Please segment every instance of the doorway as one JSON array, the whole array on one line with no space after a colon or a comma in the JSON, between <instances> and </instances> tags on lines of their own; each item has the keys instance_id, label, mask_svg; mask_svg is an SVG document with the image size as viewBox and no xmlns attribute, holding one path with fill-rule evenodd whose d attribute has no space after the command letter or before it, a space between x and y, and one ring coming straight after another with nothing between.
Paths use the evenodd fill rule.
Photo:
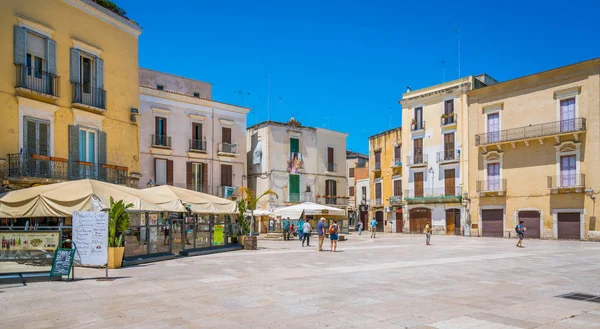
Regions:
<instances>
[{"instance_id":1,"label":"doorway","mask_svg":"<svg viewBox=\"0 0 600 329\"><path fill-rule=\"evenodd\" d=\"M540 212L536 211L520 211L518 214L519 221L524 221L524 226L526 229L526 238L541 238L540 221Z\"/></svg>"},{"instance_id":2,"label":"doorway","mask_svg":"<svg viewBox=\"0 0 600 329\"><path fill-rule=\"evenodd\" d=\"M482 210L482 237L498 237L502 238L504 229L503 230L504 224L503 226L504 210L502 209L493 209L489 210Z\"/></svg>"},{"instance_id":3,"label":"doorway","mask_svg":"<svg viewBox=\"0 0 600 329\"><path fill-rule=\"evenodd\" d=\"M383 228L384 224L383 222L384 218L384 214L383 211L377 211L375 214L375 218L377 222L376 231L379 232L383 232Z\"/></svg>"},{"instance_id":4,"label":"doorway","mask_svg":"<svg viewBox=\"0 0 600 329\"><path fill-rule=\"evenodd\" d=\"M427 208L416 208L409 210L409 217L410 233L423 233L426 225L429 224L431 228L431 210Z\"/></svg>"},{"instance_id":5,"label":"doorway","mask_svg":"<svg viewBox=\"0 0 600 329\"><path fill-rule=\"evenodd\" d=\"M449 235L461 235L461 214L460 209L447 209L446 212L446 234Z\"/></svg>"},{"instance_id":6,"label":"doorway","mask_svg":"<svg viewBox=\"0 0 600 329\"><path fill-rule=\"evenodd\" d=\"M403 214L402 209L398 209L396 212L395 225L395 232L398 233L402 233L403 231Z\"/></svg>"}]
</instances>

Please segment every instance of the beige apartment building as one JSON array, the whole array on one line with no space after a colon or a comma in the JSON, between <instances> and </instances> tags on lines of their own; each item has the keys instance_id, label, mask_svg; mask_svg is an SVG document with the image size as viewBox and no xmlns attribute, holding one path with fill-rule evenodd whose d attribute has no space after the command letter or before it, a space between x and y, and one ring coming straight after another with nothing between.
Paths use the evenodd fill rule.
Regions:
<instances>
[{"instance_id":1,"label":"beige apartment building","mask_svg":"<svg viewBox=\"0 0 600 329\"><path fill-rule=\"evenodd\" d=\"M250 109L212 100L212 86L208 83L146 69L139 69L140 91L140 154L142 179L139 184L140 188L155 185L173 185L228 198L235 198L238 194L239 188L245 185L246 153L246 117Z\"/></svg>"},{"instance_id":2,"label":"beige apartment building","mask_svg":"<svg viewBox=\"0 0 600 329\"><path fill-rule=\"evenodd\" d=\"M468 182L465 164L469 162L467 136L467 91L495 84L497 81L485 74L475 76L471 76L413 91L408 90L399 102L402 106L402 122L408 123L402 131L402 143L404 151L402 185L405 189L403 194L404 202L403 233L422 233L426 224L431 224L434 234L462 235L468 219L463 206L463 188Z\"/></svg>"},{"instance_id":3,"label":"beige apartment building","mask_svg":"<svg viewBox=\"0 0 600 329\"><path fill-rule=\"evenodd\" d=\"M471 235L499 237L515 237L514 228L521 219L526 223L526 238L566 239L600 239L600 231L595 216L598 211L595 199L600 189L600 174L598 170L600 162L600 58L587 61L511 80L468 92L469 104L469 150L470 160L464 164L468 167L468 205L472 220Z\"/></svg>"}]
</instances>

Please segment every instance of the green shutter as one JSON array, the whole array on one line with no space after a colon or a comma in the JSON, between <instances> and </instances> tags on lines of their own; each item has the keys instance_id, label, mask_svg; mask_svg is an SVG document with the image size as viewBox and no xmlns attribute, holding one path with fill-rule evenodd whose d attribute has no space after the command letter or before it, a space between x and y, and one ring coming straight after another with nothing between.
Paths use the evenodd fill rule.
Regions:
<instances>
[{"instance_id":1,"label":"green shutter","mask_svg":"<svg viewBox=\"0 0 600 329\"><path fill-rule=\"evenodd\" d=\"M293 153L299 153L299 139L295 138L290 138L290 152Z\"/></svg>"},{"instance_id":2,"label":"green shutter","mask_svg":"<svg viewBox=\"0 0 600 329\"><path fill-rule=\"evenodd\" d=\"M289 175L289 190L290 202L299 202L300 196L299 198L300 188L300 176L298 175Z\"/></svg>"},{"instance_id":3,"label":"green shutter","mask_svg":"<svg viewBox=\"0 0 600 329\"><path fill-rule=\"evenodd\" d=\"M24 28L15 25L14 30L14 63L17 65L26 65L26 42L27 30Z\"/></svg>"}]
</instances>

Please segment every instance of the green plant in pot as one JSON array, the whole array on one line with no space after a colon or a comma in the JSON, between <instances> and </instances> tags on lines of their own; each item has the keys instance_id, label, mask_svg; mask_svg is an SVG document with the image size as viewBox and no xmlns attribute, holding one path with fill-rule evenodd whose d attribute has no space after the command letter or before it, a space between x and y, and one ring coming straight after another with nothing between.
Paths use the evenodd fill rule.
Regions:
<instances>
[{"instance_id":1,"label":"green plant in pot","mask_svg":"<svg viewBox=\"0 0 600 329\"><path fill-rule=\"evenodd\" d=\"M242 193L247 209L251 211L251 229L254 233L255 229L255 224L254 211L260 199L268 195L274 195L278 199L278 195L272 190L267 190L257 197L255 197L253 191L245 187L242 188Z\"/></svg>"},{"instance_id":2,"label":"green plant in pot","mask_svg":"<svg viewBox=\"0 0 600 329\"><path fill-rule=\"evenodd\" d=\"M130 221L129 214L125 211L133 206L133 203L125 204L123 200L115 202L111 195L110 200L110 207L108 213L109 224L108 225L108 267L113 269L121 267L124 253L123 238L124 232L128 230Z\"/></svg>"}]
</instances>

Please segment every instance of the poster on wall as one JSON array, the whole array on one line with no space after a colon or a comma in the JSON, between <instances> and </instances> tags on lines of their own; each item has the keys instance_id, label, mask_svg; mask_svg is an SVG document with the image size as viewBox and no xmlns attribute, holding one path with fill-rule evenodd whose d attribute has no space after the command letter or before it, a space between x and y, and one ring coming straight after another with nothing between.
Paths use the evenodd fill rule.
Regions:
<instances>
[{"instance_id":1,"label":"poster on wall","mask_svg":"<svg viewBox=\"0 0 600 329\"><path fill-rule=\"evenodd\" d=\"M56 231L52 232L26 231L6 231L0 232L1 240L1 246L0 250L5 251L54 251L58 246L59 242L59 232Z\"/></svg>"},{"instance_id":2,"label":"poster on wall","mask_svg":"<svg viewBox=\"0 0 600 329\"><path fill-rule=\"evenodd\" d=\"M102 266L107 264L108 241L108 213L101 211L73 211L72 226L73 224L72 238L75 243L77 250L75 258L81 265L98 266Z\"/></svg>"},{"instance_id":3,"label":"poster on wall","mask_svg":"<svg viewBox=\"0 0 600 329\"><path fill-rule=\"evenodd\" d=\"M222 225L214 225L213 234L213 244L216 246L223 245L224 243L224 226Z\"/></svg>"}]
</instances>

